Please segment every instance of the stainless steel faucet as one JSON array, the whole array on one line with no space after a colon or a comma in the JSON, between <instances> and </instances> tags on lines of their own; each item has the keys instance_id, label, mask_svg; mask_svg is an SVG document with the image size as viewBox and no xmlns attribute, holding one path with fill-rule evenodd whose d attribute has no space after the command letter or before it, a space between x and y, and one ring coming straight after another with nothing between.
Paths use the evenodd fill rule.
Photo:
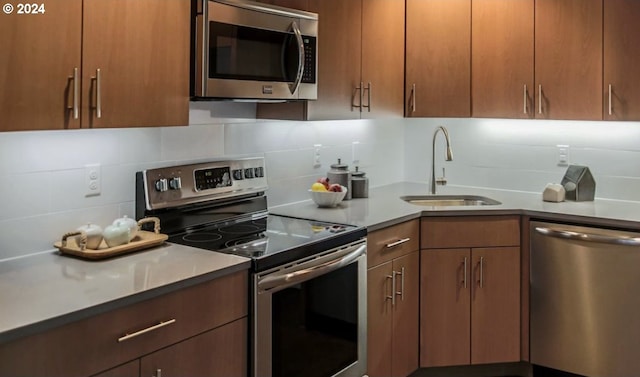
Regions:
<instances>
[{"instance_id":1,"label":"stainless steel faucet","mask_svg":"<svg viewBox=\"0 0 640 377\"><path fill-rule=\"evenodd\" d=\"M445 177L444 170L443 166L443 177L436 178L435 169L435 144L437 135L440 130L443 133L445 138L446 144L445 161L452 161L452 153L451 144L448 131L445 127L439 126L434 133L433 139L432 150L432 165L431 174L432 172L431 181L431 194L436 194L436 185L446 185L447 181Z\"/></svg>"}]
</instances>

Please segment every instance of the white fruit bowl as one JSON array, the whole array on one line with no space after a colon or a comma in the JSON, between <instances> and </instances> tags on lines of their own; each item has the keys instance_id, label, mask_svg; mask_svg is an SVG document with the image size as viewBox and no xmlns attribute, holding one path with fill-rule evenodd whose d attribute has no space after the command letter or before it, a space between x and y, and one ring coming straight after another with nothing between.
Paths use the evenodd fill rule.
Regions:
<instances>
[{"instance_id":1,"label":"white fruit bowl","mask_svg":"<svg viewBox=\"0 0 640 377\"><path fill-rule=\"evenodd\" d=\"M342 192L318 191L308 190L314 202L320 207L334 207L338 205L345 197L347 192L347 188L342 185Z\"/></svg>"}]
</instances>

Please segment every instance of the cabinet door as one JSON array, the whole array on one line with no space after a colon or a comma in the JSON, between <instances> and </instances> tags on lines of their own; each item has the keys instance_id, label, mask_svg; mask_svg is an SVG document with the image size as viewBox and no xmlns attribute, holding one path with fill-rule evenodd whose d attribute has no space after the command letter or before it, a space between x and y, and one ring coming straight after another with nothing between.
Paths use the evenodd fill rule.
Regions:
<instances>
[{"instance_id":1,"label":"cabinet door","mask_svg":"<svg viewBox=\"0 0 640 377\"><path fill-rule=\"evenodd\" d=\"M73 118L74 87L79 84L80 77L73 81L75 68L80 76L81 58L82 0L45 0L37 2L44 5L45 14L17 14L18 8L11 14L2 14L0 25L0 88L0 131L78 128L81 120ZM78 91L76 99L78 106L80 100Z\"/></svg>"},{"instance_id":2,"label":"cabinet door","mask_svg":"<svg viewBox=\"0 0 640 377\"><path fill-rule=\"evenodd\" d=\"M404 76L405 6L403 1L391 0L364 0L362 4L362 70L361 75L364 86L370 89L363 91L363 102L367 107L362 109L361 118L379 118L403 117Z\"/></svg>"},{"instance_id":3,"label":"cabinet door","mask_svg":"<svg viewBox=\"0 0 640 377\"><path fill-rule=\"evenodd\" d=\"M200 376L223 377L246 377L248 369L247 346L248 337L247 318L242 318L231 323L202 334L146 356L141 359L141 376Z\"/></svg>"},{"instance_id":4,"label":"cabinet door","mask_svg":"<svg viewBox=\"0 0 640 377\"><path fill-rule=\"evenodd\" d=\"M418 369L419 365L419 294L419 252L415 251L410 254L397 259L393 261L393 270L396 274L396 292L401 292L396 298L393 314L393 332L391 353L392 357L392 373L388 376L399 377L406 377Z\"/></svg>"},{"instance_id":5,"label":"cabinet door","mask_svg":"<svg viewBox=\"0 0 640 377\"><path fill-rule=\"evenodd\" d=\"M390 348L392 343L392 315L393 317L391 298L392 292L392 262L388 262L377 266L368 270L367 281L367 307L368 311L367 316L367 374L371 377L387 377L391 376L392 365Z\"/></svg>"},{"instance_id":6,"label":"cabinet door","mask_svg":"<svg viewBox=\"0 0 640 377\"><path fill-rule=\"evenodd\" d=\"M472 364L479 364L520 361L520 249L516 247L504 247L502 248L487 248L473 249L473 289L471 311L471 360Z\"/></svg>"},{"instance_id":7,"label":"cabinet door","mask_svg":"<svg viewBox=\"0 0 640 377\"><path fill-rule=\"evenodd\" d=\"M190 2L181 0L139 0L135 1L121 0L84 1L83 41L83 127L126 127L184 125L188 124L189 80Z\"/></svg>"},{"instance_id":8,"label":"cabinet door","mask_svg":"<svg viewBox=\"0 0 640 377\"><path fill-rule=\"evenodd\" d=\"M361 66L362 0L345 1L339 0L308 0L308 6L306 10L319 14L318 47L318 96L317 100L257 105L256 117L264 119L311 120L358 119L362 116L358 107L360 103L360 90L355 88L360 87L361 75ZM279 5L287 4L292 5L296 0L262 0Z\"/></svg>"},{"instance_id":9,"label":"cabinet door","mask_svg":"<svg viewBox=\"0 0 640 377\"><path fill-rule=\"evenodd\" d=\"M319 56L318 71L318 100L308 102L307 119L312 120L337 119L356 119L360 118L359 108L353 108L351 104L358 104L359 98L356 88L360 83L361 61L361 27L362 23L361 14L362 0L310 0L309 7L311 11L319 14L318 52Z\"/></svg>"},{"instance_id":10,"label":"cabinet door","mask_svg":"<svg viewBox=\"0 0 640 377\"><path fill-rule=\"evenodd\" d=\"M609 120L640 120L640 69L640 51L637 46L640 39L640 29L637 24L640 17L640 3L636 0L605 0L604 5L604 77L605 101L604 119Z\"/></svg>"},{"instance_id":11,"label":"cabinet door","mask_svg":"<svg viewBox=\"0 0 640 377\"><path fill-rule=\"evenodd\" d=\"M533 118L533 96L534 32L534 0L511 1L497 0L474 0L472 12L472 85L472 113L474 117Z\"/></svg>"},{"instance_id":12,"label":"cabinet door","mask_svg":"<svg viewBox=\"0 0 640 377\"><path fill-rule=\"evenodd\" d=\"M430 249L421 251L420 294L420 367L466 365L470 364L470 293L471 289L470 272L471 265L470 254L470 249Z\"/></svg>"},{"instance_id":13,"label":"cabinet door","mask_svg":"<svg viewBox=\"0 0 640 377\"><path fill-rule=\"evenodd\" d=\"M536 117L546 119L602 120L602 40L603 6L602 0L536 0L535 9L535 43Z\"/></svg>"},{"instance_id":14,"label":"cabinet door","mask_svg":"<svg viewBox=\"0 0 640 377\"><path fill-rule=\"evenodd\" d=\"M406 73L405 92L406 106L405 115L411 117L470 117L470 102L471 0L406 0Z\"/></svg>"}]
</instances>

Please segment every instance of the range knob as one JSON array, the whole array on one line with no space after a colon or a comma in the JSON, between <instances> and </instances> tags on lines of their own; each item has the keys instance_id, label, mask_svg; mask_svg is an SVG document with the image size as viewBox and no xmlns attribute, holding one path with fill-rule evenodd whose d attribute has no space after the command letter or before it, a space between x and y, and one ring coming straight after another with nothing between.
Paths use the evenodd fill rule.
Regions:
<instances>
[{"instance_id":1,"label":"range knob","mask_svg":"<svg viewBox=\"0 0 640 377\"><path fill-rule=\"evenodd\" d=\"M167 191L168 189L168 183L167 179L163 178L156 180L155 185L156 191L163 192Z\"/></svg>"},{"instance_id":2,"label":"range knob","mask_svg":"<svg viewBox=\"0 0 640 377\"><path fill-rule=\"evenodd\" d=\"M181 178L179 177L174 177L169 180L169 188L173 190L177 190L181 189Z\"/></svg>"}]
</instances>

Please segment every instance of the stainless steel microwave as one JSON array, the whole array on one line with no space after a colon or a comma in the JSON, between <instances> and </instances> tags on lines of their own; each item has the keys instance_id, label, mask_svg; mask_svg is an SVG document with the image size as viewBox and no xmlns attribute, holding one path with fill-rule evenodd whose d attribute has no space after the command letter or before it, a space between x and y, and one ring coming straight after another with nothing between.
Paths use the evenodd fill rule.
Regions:
<instances>
[{"instance_id":1,"label":"stainless steel microwave","mask_svg":"<svg viewBox=\"0 0 640 377\"><path fill-rule=\"evenodd\" d=\"M270 101L317 100L318 32L318 14L244 0L196 0L195 22L194 75L193 86L195 99L224 99Z\"/></svg>"}]
</instances>

